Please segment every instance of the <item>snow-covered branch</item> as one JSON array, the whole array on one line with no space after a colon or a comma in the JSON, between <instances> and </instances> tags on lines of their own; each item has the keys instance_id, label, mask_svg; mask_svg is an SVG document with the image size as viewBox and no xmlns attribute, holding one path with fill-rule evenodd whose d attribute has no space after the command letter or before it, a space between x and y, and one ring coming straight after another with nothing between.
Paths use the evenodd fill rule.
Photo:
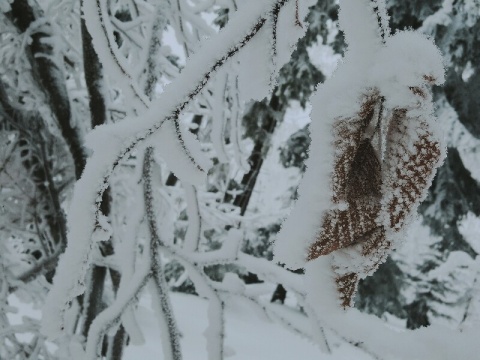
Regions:
<instances>
[{"instance_id":1,"label":"snow-covered branch","mask_svg":"<svg viewBox=\"0 0 480 360\"><path fill-rule=\"evenodd\" d=\"M122 315L131 304L136 301L136 297L144 287L151 276L151 263L149 258L147 255L135 273L126 287L119 288L115 301L105 310L99 314L91 324L86 346L85 359L97 359L101 348L103 337L112 327L118 324ZM146 249L147 251L151 251L151 249Z\"/></svg>"},{"instance_id":2,"label":"snow-covered branch","mask_svg":"<svg viewBox=\"0 0 480 360\"><path fill-rule=\"evenodd\" d=\"M181 360L182 356L179 339L179 334L173 312L168 293L168 287L165 278L160 252L163 241L161 240L157 229L156 212L154 207L152 187L152 172L151 168L153 160L153 148L148 147L145 152L143 172L144 191L145 211L148 222L151 238L150 245L151 249L152 283L152 294L155 298L160 321L162 329L165 358L169 360Z\"/></svg>"},{"instance_id":3,"label":"snow-covered branch","mask_svg":"<svg viewBox=\"0 0 480 360\"><path fill-rule=\"evenodd\" d=\"M280 8L289 3L285 0L256 4L244 9L231 21L226 29L211 39L204 42L201 50L191 57L189 63L174 82L167 87L161 98L154 102L140 119L127 119L118 124L98 127L88 137L86 145L93 149L93 154L89 160L81 178L76 185L68 219L69 235L69 244L65 254L61 259L53 288L45 309L45 318L49 318L49 324L43 329L51 336L57 336L61 334L64 313L72 299L84 291L84 277L90 261L91 238L99 223L102 194L108 186L109 178L122 159L139 145L151 139L154 134L159 137L154 141L161 141L161 147L170 144L165 155L167 160L174 156L175 162L184 164L177 174L188 182L199 183L204 177L208 164L200 159L199 154L191 155L191 141L185 137L185 142L172 143L171 135L178 139L181 132L178 121L180 114L195 98L209 82L216 72L252 40L266 24L266 18L262 17L273 4L279 4Z\"/></svg>"}]
</instances>

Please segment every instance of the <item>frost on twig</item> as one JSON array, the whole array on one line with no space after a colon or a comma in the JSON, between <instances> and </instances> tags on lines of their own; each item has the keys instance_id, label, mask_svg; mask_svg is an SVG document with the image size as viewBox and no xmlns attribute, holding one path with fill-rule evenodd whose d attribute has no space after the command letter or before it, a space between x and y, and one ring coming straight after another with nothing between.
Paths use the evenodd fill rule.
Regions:
<instances>
[{"instance_id":1,"label":"frost on twig","mask_svg":"<svg viewBox=\"0 0 480 360\"><path fill-rule=\"evenodd\" d=\"M149 101L140 89L136 81L130 73L128 64L124 58L120 53L113 38L113 34L112 25L108 19L107 1L103 0L83 0L83 15L89 32L92 38L95 49L104 66L110 73L120 84L125 93L131 95L132 100L135 101L135 107L142 110L148 107Z\"/></svg>"},{"instance_id":2,"label":"frost on twig","mask_svg":"<svg viewBox=\"0 0 480 360\"><path fill-rule=\"evenodd\" d=\"M154 296L157 309L159 312L159 317L162 327L162 331L163 349L167 360L180 360L182 357L179 339L179 334L168 293L168 289L162 264L160 250L163 243L159 236L157 228L156 213L154 207L152 187L152 172L151 167L153 160L153 148L148 147L145 152L144 165L143 169L144 191L145 210L150 232L151 240L150 246L151 248L151 261L152 267L151 271L152 279L152 295Z\"/></svg>"}]
</instances>

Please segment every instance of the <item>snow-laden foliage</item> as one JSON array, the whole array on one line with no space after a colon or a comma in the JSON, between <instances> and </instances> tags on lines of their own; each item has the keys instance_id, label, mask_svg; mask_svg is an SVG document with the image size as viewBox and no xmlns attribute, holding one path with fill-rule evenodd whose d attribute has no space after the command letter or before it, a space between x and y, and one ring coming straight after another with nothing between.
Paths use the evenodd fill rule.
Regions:
<instances>
[{"instance_id":1,"label":"snow-laden foliage","mask_svg":"<svg viewBox=\"0 0 480 360\"><path fill-rule=\"evenodd\" d=\"M388 28L378 27L373 10L361 2L342 7L339 21L345 33L348 48L344 60L331 79L318 89L313 101L311 132L312 142L306 173L300 188L300 197L293 212L284 224L276 245L277 259L291 267L303 267L303 262L334 252L332 266L337 274L344 307L350 305L358 278L369 274L385 259L386 251L393 247L400 231L414 214L419 203L425 196L434 174L435 169L442 162L444 150L435 122L428 86L443 82L443 67L439 52L427 39L417 34L405 32L390 36ZM307 224L303 232L298 232L297 225L300 220Z\"/></svg>"}]
</instances>

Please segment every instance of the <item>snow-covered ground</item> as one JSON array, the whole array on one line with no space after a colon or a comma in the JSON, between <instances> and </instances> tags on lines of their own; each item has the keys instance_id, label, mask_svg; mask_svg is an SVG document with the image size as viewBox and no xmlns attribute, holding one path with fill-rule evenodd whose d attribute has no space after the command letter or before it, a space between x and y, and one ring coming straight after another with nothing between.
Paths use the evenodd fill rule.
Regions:
<instances>
[{"instance_id":1,"label":"snow-covered ground","mask_svg":"<svg viewBox=\"0 0 480 360\"><path fill-rule=\"evenodd\" d=\"M328 339L332 348L332 355L323 354L317 345L289 330L281 324L268 318L260 311L248 303L240 299L233 299L226 304L226 337L225 341L226 359L237 360L291 360L295 359L308 360L320 359L365 360L372 358L360 350L344 342L340 347L336 345L339 340L332 337ZM208 359L208 354L206 348L206 339L204 335L207 325L207 301L196 296L174 293L170 296L181 334L181 343L184 360L199 360ZM141 298L137 313L137 317L145 338L145 344L138 346L129 345L126 350L125 359L130 360L151 360L163 358L160 340L161 336L157 320L151 307L148 293ZM297 322L301 324L302 316L292 312L291 316L296 317Z\"/></svg>"},{"instance_id":2,"label":"snow-covered ground","mask_svg":"<svg viewBox=\"0 0 480 360\"><path fill-rule=\"evenodd\" d=\"M226 320L225 359L234 360L312 360L323 359L346 360L372 360L370 356L361 350L343 341L331 333L327 333L327 339L332 350L331 354L322 353L319 347L311 341L286 328L283 324L269 318L257 307L239 298L227 301L225 310ZM196 296L178 293L170 293L174 311L181 335L181 347L184 360L209 360L204 333L208 325L207 314L208 301ZM152 309L150 295L146 291L141 297L136 312L136 316L145 341L142 345L127 345L123 359L128 360L156 360L164 358L158 321L155 313ZM12 325L23 323L22 318L26 316L33 319L40 319L41 311L33 308L31 304L23 303L16 295L11 295L9 299L12 305L18 308L18 314L7 314ZM286 306L272 304L279 313L306 333L310 332L309 323L304 316ZM33 338L29 332L15 335L22 341L29 342ZM57 347L48 341L47 345L52 351Z\"/></svg>"}]
</instances>

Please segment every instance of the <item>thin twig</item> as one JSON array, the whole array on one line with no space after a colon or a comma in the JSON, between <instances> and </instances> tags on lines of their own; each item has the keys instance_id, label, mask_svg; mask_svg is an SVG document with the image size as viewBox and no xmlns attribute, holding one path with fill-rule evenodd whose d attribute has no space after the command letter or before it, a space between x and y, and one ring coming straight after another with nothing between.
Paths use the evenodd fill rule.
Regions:
<instances>
[{"instance_id":1,"label":"thin twig","mask_svg":"<svg viewBox=\"0 0 480 360\"><path fill-rule=\"evenodd\" d=\"M168 286L166 282L162 264L161 261L160 248L163 243L158 233L157 228L156 213L153 203L152 178L152 171L151 167L153 160L153 147L148 147L145 152L143 171L144 197L145 205L145 211L149 227L151 239L150 245L151 251L152 276L156 291L155 294L158 298L160 305L161 316L165 323L168 332L164 335L167 339L163 343L168 345L164 348L165 355L167 359L176 360L182 360L182 355L180 345L178 328L176 322L173 312L168 293Z\"/></svg>"}]
</instances>

